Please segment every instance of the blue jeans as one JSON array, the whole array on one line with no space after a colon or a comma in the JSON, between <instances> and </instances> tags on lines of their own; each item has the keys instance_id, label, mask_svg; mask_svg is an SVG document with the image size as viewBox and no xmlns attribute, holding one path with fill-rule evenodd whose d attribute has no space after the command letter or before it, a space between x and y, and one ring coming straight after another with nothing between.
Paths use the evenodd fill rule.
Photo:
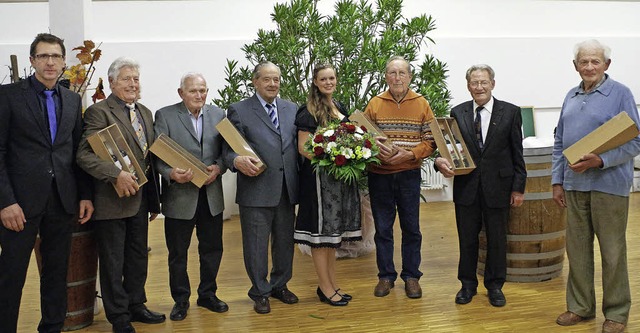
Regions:
<instances>
[{"instance_id":1,"label":"blue jeans","mask_svg":"<svg viewBox=\"0 0 640 333\"><path fill-rule=\"evenodd\" d=\"M393 261L394 253L393 226L395 221L397 209L402 233L402 243L401 247L402 259L402 270L400 276L405 282L409 278L420 278L422 274L419 269L421 261L421 250L422 236L420 231L419 218L420 192L420 169L414 169L391 174L377 174L369 173L368 180L372 212L376 231L374 238L376 246L376 256L379 278L394 281L398 278Z\"/></svg>"}]
</instances>

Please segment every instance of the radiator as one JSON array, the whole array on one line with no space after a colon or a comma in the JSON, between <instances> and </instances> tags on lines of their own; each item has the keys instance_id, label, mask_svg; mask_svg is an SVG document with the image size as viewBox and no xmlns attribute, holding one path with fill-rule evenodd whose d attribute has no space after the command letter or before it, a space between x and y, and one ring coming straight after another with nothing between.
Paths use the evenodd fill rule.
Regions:
<instances>
[{"instance_id":1,"label":"radiator","mask_svg":"<svg viewBox=\"0 0 640 333\"><path fill-rule=\"evenodd\" d=\"M423 164L421 170L421 190L441 190L446 186L444 182L444 178L441 173L436 171L433 164L435 162L431 159L424 159Z\"/></svg>"}]
</instances>

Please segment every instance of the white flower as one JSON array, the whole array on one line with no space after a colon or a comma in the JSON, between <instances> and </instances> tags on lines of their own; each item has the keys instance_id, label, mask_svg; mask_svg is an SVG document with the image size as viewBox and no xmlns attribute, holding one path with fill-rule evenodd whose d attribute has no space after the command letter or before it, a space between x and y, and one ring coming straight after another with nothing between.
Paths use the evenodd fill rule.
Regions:
<instances>
[{"instance_id":1,"label":"white flower","mask_svg":"<svg viewBox=\"0 0 640 333\"><path fill-rule=\"evenodd\" d=\"M330 136L334 135L335 131L333 130L328 130L324 132L323 135L323 136L327 137L331 137Z\"/></svg>"},{"instance_id":2,"label":"white flower","mask_svg":"<svg viewBox=\"0 0 640 333\"><path fill-rule=\"evenodd\" d=\"M360 134L364 134L364 133L360 126L356 126L356 133Z\"/></svg>"},{"instance_id":3,"label":"white flower","mask_svg":"<svg viewBox=\"0 0 640 333\"><path fill-rule=\"evenodd\" d=\"M371 157L371 150L368 148L362 148L362 154L363 158L367 159Z\"/></svg>"},{"instance_id":4,"label":"white flower","mask_svg":"<svg viewBox=\"0 0 640 333\"><path fill-rule=\"evenodd\" d=\"M341 151L342 155L344 155L346 159L352 159L354 156L353 150L350 148L344 147Z\"/></svg>"},{"instance_id":5,"label":"white flower","mask_svg":"<svg viewBox=\"0 0 640 333\"><path fill-rule=\"evenodd\" d=\"M356 139L360 140L362 139L362 135L357 133L355 133L354 136Z\"/></svg>"},{"instance_id":6,"label":"white flower","mask_svg":"<svg viewBox=\"0 0 640 333\"><path fill-rule=\"evenodd\" d=\"M329 153L338 145L334 142L329 142L326 147L327 153Z\"/></svg>"}]
</instances>

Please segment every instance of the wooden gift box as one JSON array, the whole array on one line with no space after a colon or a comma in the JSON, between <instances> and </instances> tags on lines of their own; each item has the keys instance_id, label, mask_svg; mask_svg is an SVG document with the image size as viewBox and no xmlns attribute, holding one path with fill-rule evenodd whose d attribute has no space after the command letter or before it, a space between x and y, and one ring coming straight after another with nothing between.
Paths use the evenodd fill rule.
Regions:
<instances>
[{"instance_id":1,"label":"wooden gift box","mask_svg":"<svg viewBox=\"0 0 640 333\"><path fill-rule=\"evenodd\" d=\"M140 166L134 156L130 148L116 124L113 124L105 128L90 135L87 139L94 152L103 160L112 162L120 169L133 174L137 177L137 182L138 188L148 182L145 173ZM114 183L113 185L119 197L125 197L124 192L118 190Z\"/></svg>"},{"instance_id":2,"label":"wooden gift box","mask_svg":"<svg viewBox=\"0 0 640 333\"><path fill-rule=\"evenodd\" d=\"M367 132L372 134L375 136L380 136L385 138L385 140L383 143L386 147L391 148L393 147L393 142L386 141L388 138L380 128L362 112L358 110L356 110L349 116L349 120L359 126L364 126L367 130Z\"/></svg>"},{"instance_id":3,"label":"wooden gift box","mask_svg":"<svg viewBox=\"0 0 640 333\"><path fill-rule=\"evenodd\" d=\"M225 140L233 150L236 153L241 156L251 156L255 158L259 159L259 162L255 164L260 168L259 174L263 172L267 167L260 157L246 141L246 140L235 127L228 119L229 118L225 118L217 124L216 127Z\"/></svg>"},{"instance_id":4,"label":"wooden gift box","mask_svg":"<svg viewBox=\"0 0 640 333\"><path fill-rule=\"evenodd\" d=\"M199 188L203 186L209 176L206 165L192 154L185 149L163 132L155 141L149 150L155 154L159 158L173 168L180 168L186 170L191 169L193 173L193 177L191 182Z\"/></svg>"},{"instance_id":5,"label":"wooden gift box","mask_svg":"<svg viewBox=\"0 0 640 333\"><path fill-rule=\"evenodd\" d=\"M438 149L442 157L447 159L453 167L454 175L460 175L467 174L474 170L476 166L470 154L464 141L456 120L450 117L437 117L429 123L432 133Z\"/></svg>"}]
</instances>

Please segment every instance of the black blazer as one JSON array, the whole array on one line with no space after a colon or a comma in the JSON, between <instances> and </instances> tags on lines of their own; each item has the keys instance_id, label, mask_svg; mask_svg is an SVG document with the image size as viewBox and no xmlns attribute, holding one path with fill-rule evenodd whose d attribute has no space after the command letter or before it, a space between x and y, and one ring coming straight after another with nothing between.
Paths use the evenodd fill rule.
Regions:
<instances>
[{"instance_id":1,"label":"black blazer","mask_svg":"<svg viewBox=\"0 0 640 333\"><path fill-rule=\"evenodd\" d=\"M54 176L62 204L67 213L78 214L78 203L80 199L91 199L91 186L88 176L76 166L76 152L82 133L82 108L81 99L79 95L63 87L59 87L62 108L55 141L51 144L50 133L35 91L27 79L13 84L0 86L0 209L15 203L19 204L27 218L32 217L44 211Z\"/></svg>"},{"instance_id":2,"label":"black blazer","mask_svg":"<svg viewBox=\"0 0 640 333\"><path fill-rule=\"evenodd\" d=\"M456 204L469 205L473 203L476 198L480 184L482 192L488 206L492 208L504 208L510 206L510 196L512 191L524 193L526 181L526 170L523 156L521 120L521 111L519 107L509 103L494 99L493 109L489 128L482 152L475 137L473 101L468 101L453 108L451 112L451 117L455 118L461 131L464 140L476 166L475 170L466 175L459 175L454 177L453 199Z\"/></svg>"}]
</instances>

